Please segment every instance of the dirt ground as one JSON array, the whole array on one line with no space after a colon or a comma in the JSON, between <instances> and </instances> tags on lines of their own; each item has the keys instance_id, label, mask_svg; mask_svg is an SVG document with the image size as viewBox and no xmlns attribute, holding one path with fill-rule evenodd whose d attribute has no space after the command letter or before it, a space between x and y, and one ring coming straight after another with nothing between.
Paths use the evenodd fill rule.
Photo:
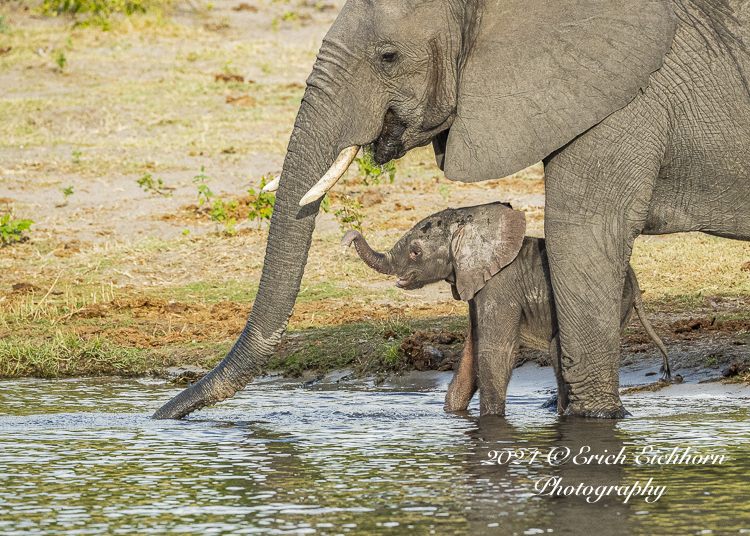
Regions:
<instances>
[{"instance_id":1,"label":"dirt ground","mask_svg":"<svg viewBox=\"0 0 750 536\"><path fill-rule=\"evenodd\" d=\"M115 19L110 29L76 26L74 19L43 17L34 2L0 3L4 31L0 33L0 213L35 221L23 242L0 249L0 345L0 376L76 374L76 368L46 368L21 360L46 343L52 355L61 348L87 348L94 341L103 348L132 348L171 356L168 365L192 360L209 366L219 359L241 330L251 308L263 262L267 223L247 218L263 176L279 175L295 114L320 42L344 2L215 0L212 5L178 1L171 11ZM453 300L446 284L408 292L395 290L392 278L373 273L353 253L338 246L343 230L335 215L346 197L362 202L363 232L374 247L384 251L420 219L440 209L503 200L526 212L529 235L543 236L544 176L539 164L512 176L477 184L452 183L436 167L431 148L420 148L398 161L395 182L366 186L355 164L332 192L330 212L320 212L301 293L290 324L293 336L312 341L337 326L365 323L377 327L368 333L379 340L365 352L407 356L381 340L388 322L417 321L398 334L398 345L419 329L449 329L450 319L466 314L465 304ZM748 328L746 299L750 294L750 246L701 234L639 238L632 258L650 311L677 365L720 367L744 358ZM623 362L654 349L635 320L623 336ZM217 199L236 204L222 221L212 221L209 208ZM198 187L206 184L216 197L200 205ZM294 343L281 353L282 360L303 352ZM146 192L137 182L148 176L156 188ZM450 354L460 352L461 340L454 340Z\"/></svg>"}]
</instances>

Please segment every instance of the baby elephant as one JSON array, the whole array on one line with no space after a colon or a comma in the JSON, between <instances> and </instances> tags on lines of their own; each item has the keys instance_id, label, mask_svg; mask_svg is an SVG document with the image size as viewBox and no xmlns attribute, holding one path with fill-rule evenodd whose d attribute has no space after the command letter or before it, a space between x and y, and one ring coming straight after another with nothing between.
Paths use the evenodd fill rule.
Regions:
<instances>
[{"instance_id":1,"label":"baby elephant","mask_svg":"<svg viewBox=\"0 0 750 536\"><path fill-rule=\"evenodd\" d=\"M449 387L445 403L446 411L465 410L476 391L480 387L480 414L504 415L506 392L515 361L514 352L519 343L550 353L558 384L558 412L562 413L567 405L567 389L560 368L561 351L549 267L544 240L525 236L525 214L501 202L476 206L445 210L427 217L412 228L386 254L373 251L359 232L350 230L342 239L342 245L349 246L354 243L359 255L366 264L381 273L399 276L397 288L414 289L443 280L451 284L453 298L469 302L469 333L462 361ZM632 267L628 266L621 307L621 327L626 327L634 307L647 332L663 354L663 375L668 379L670 374L666 350L645 316L639 286Z\"/></svg>"}]
</instances>

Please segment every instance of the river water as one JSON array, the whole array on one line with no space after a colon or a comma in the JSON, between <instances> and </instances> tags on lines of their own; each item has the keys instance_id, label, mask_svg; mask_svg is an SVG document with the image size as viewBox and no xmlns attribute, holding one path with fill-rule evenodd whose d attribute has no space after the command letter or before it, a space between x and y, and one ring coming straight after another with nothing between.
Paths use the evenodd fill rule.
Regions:
<instances>
[{"instance_id":1,"label":"river water","mask_svg":"<svg viewBox=\"0 0 750 536\"><path fill-rule=\"evenodd\" d=\"M232 399L182 421L152 421L151 413L180 389L147 380L85 379L50 381L29 380L0 382L0 535L159 534L489 534L662 535L750 533L750 388L692 384L671 387L660 392L623 397L632 417L618 421L563 419L539 407L552 390L551 370L528 365L516 371L510 388L507 419L479 418L476 399L465 415L447 414L441 409L449 373L419 373L377 385L367 381L336 381L337 375L310 386L279 378L260 380ZM688 457L699 454L706 463L665 463L670 452L683 456L689 446ZM611 464L585 463L593 453ZM662 455L660 464L644 451Z\"/></svg>"}]
</instances>

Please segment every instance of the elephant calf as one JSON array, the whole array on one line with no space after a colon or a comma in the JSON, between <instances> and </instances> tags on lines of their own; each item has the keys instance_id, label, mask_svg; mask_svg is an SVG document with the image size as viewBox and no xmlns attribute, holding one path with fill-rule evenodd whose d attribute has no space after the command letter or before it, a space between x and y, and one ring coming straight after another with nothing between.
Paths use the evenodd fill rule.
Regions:
<instances>
[{"instance_id":1,"label":"elephant calf","mask_svg":"<svg viewBox=\"0 0 750 536\"><path fill-rule=\"evenodd\" d=\"M359 232L350 230L342 239L342 245L349 246L353 243L363 261L378 272L398 276L397 287L407 289L415 289L443 280L450 282L454 298L469 302L469 333L462 361L448 389L445 404L446 411L465 410L476 391L480 387L480 414L504 415L507 388L515 362L514 352L519 343L550 353L558 384L558 410L561 414L567 405L567 388L561 373L559 336L548 262L544 239L525 237L525 215L500 202L478 206L445 210L425 218L404 235L389 252L383 254L373 251ZM628 266L620 310L620 326L625 328L634 307L647 332L663 354L663 375L667 380L670 376L666 350L646 318L641 299L640 289L632 267Z\"/></svg>"}]
</instances>

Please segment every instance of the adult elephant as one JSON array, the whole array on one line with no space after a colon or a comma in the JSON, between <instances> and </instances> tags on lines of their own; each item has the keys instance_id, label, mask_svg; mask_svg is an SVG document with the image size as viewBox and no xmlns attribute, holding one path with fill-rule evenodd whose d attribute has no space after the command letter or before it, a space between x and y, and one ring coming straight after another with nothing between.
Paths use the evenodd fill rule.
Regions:
<instances>
[{"instance_id":1,"label":"adult elephant","mask_svg":"<svg viewBox=\"0 0 750 536\"><path fill-rule=\"evenodd\" d=\"M155 418L177 418L232 396L260 373L284 332L299 290L321 194L331 181L307 197L315 201L300 208L300 200L337 160L327 178L335 180L351 158L355 146L374 143L377 163L403 156L411 148L433 143L438 163L449 179L470 182L502 177L544 159L547 198L545 227L562 344L562 364L569 395L568 414L616 418L626 414L618 395L619 341L619 304L633 241L641 233L658 234L697 230L729 238L750 239L750 171L747 157L750 141L747 32L748 1L731 0L348 0L323 42L298 113L280 180L259 290L250 319L232 350L212 372L157 411Z\"/></svg>"}]
</instances>

